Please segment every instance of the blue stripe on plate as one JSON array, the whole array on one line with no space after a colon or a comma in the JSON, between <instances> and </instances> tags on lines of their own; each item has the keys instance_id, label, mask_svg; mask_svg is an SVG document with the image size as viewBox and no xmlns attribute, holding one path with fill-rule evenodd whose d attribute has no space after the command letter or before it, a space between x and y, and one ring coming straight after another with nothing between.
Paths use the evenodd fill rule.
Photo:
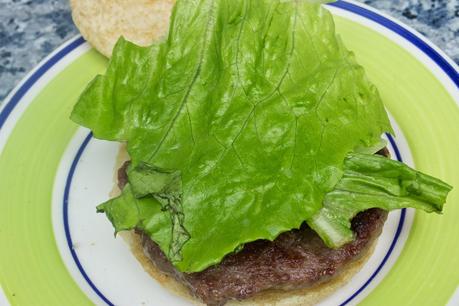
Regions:
<instances>
[{"instance_id":1,"label":"blue stripe on plate","mask_svg":"<svg viewBox=\"0 0 459 306\"><path fill-rule=\"evenodd\" d=\"M82 154L87 146L92 137L92 133L89 133L86 137L81 145L78 150L74 159L72 163L67 177L64 191L63 204L63 214L65 235L69 249L76 265L83 277L89 285L100 298L106 303L111 306L113 305L102 293L94 284L89 277L82 266L78 257L73 247L73 242L71 236L68 217L68 200L73 177L74 173Z\"/></svg>"}]
</instances>

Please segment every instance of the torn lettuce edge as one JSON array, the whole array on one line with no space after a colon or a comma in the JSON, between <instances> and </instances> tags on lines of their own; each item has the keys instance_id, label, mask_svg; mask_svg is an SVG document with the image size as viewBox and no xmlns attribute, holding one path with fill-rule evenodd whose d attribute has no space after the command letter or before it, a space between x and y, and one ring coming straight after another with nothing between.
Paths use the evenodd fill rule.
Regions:
<instances>
[{"instance_id":1,"label":"torn lettuce edge","mask_svg":"<svg viewBox=\"0 0 459 306\"><path fill-rule=\"evenodd\" d=\"M414 208L423 210L430 213L432 212L441 213L448 194L453 188L440 180L415 170L400 162L375 155L353 153L348 155L344 163L344 174L333 191L326 194L324 200L322 209L306 222L322 239L329 248L338 248L351 241L355 238L351 226L351 220L360 212L373 208L378 208L388 211L405 208Z\"/></svg>"},{"instance_id":2,"label":"torn lettuce edge","mask_svg":"<svg viewBox=\"0 0 459 306\"><path fill-rule=\"evenodd\" d=\"M329 248L338 248L351 241L355 238L351 226L351 219L360 212L373 208L380 208L388 211L409 207L423 210L427 212L441 212L448 193L453 188L440 180L415 170L400 162L376 155L357 153L349 153L344 162L344 173L334 190L325 195L322 209L310 219L305 221L321 238ZM129 169L131 179L129 184L124 187L122 195L98 206L96 211L105 213L117 232L136 228L144 231L154 240L173 262L179 262L182 258L180 252L181 246L186 243L189 237L179 218L186 218L172 206L161 202L157 195L171 187L169 183L175 181L177 173L155 167L151 165L143 164L133 169ZM147 183L159 178L161 184L153 183ZM163 175L171 175L171 179L164 179ZM234 250L241 249L242 244ZM136 188L142 192L135 192ZM207 268L210 264L200 270Z\"/></svg>"}]
</instances>

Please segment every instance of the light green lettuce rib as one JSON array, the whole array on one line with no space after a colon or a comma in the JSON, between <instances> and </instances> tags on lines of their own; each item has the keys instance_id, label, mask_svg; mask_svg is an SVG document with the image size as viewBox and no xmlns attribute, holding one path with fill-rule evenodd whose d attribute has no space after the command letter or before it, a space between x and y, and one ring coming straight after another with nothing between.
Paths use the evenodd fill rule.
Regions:
<instances>
[{"instance_id":1,"label":"light green lettuce rib","mask_svg":"<svg viewBox=\"0 0 459 306\"><path fill-rule=\"evenodd\" d=\"M358 213L371 208L379 208L389 211L404 208L415 208L430 212L440 213L446 200L447 194L453 188L440 180L417 171L400 162L392 160L377 155L359 154L355 153L349 155L344 162L344 174L333 191L325 195L323 208L307 222L310 227L315 230L329 247L337 248L353 240L354 235L351 229L351 220Z\"/></svg>"}]
</instances>

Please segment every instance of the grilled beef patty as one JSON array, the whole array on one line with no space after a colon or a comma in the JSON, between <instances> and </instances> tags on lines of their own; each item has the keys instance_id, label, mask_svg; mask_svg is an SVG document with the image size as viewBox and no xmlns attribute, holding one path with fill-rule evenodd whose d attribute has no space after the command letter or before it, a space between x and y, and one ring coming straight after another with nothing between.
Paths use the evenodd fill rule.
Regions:
<instances>
[{"instance_id":1,"label":"grilled beef patty","mask_svg":"<svg viewBox=\"0 0 459 306\"><path fill-rule=\"evenodd\" d=\"M240 252L227 255L219 264L210 267L200 272L188 274L176 270L156 243L141 231L135 231L140 236L145 253L156 266L163 272L173 277L187 287L193 295L209 305L222 305L229 300L242 300L269 289L276 289L287 290L311 287L327 281L342 272L349 263L353 262L365 255L372 243L380 234L388 213L379 209L370 209L357 215L352 221L352 228L356 235L356 240L338 249L331 249L327 247L319 236L305 224L299 229L286 232L280 235L273 241L259 240L246 244ZM127 181L126 172L127 162L118 171L119 186L122 190ZM388 150L384 149L377 153L388 157Z\"/></svg>"}]
</instances>

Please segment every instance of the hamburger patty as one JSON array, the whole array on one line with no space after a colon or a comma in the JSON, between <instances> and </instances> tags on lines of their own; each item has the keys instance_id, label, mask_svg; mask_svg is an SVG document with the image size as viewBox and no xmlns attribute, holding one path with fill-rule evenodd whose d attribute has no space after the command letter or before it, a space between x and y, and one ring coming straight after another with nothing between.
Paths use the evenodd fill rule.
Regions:
<instances>
[{"instance_id":1,"label":"hamburger patty","mask_svg":"<svg viewBox=\"0 0 459 306\"><path fill-rule=\"evenodd\" d=\"M327 247L319 236L304 223L300 229L287 232L280 235L273 241L259 240L246 244L241 251L227 255L219 264L210 267L200 272L188 274L178 271L170 262L157 244L141 231L135 231L140 235L145 254L163 272L173 277L187 287L193 295L209 305L222 305L229 300L241 300L270 289L276 289L287 290L311 287L327 281L336 276L345 269L347 265L359 259L365 255L375 239L379 237L388 213L379 209L370 209L357 215L352 221L352 228L356 236L354 241L338 249L331 249ZM118 171L118 182L121 189L127 182L126 172L127 162ZM377 153L388 157L388 150L384 149Z\"/></svg>"},{"instance_id":2,"label":"hamburger patty","mask_svg":"<svg viewBox=\"0 0 459 306\"><path fill-rule=\"evenodd\" d=\"M286 290L310 287L324 282L337 275L351 262L356 260L365 255L372 242L379 236L387 216L385 211L377 209L371 209L356 216L352 222L352 227L356 234L356 239L352 242L339 249L329 249L317 234L305 225L298 230L293 230L282 234L273 241L260 240L249 243L239 252L226 256L220 264L208 268L200 272L188 274L182 273L175 269L155 242L142 232L136 232L141 235L144 251L153 263L162 271L172 276L187 287L193 295L209 305L222 305L227 301L233 299L245 299L265 290L272 289L281 289Z\"/></svg>"}]
</instances>

